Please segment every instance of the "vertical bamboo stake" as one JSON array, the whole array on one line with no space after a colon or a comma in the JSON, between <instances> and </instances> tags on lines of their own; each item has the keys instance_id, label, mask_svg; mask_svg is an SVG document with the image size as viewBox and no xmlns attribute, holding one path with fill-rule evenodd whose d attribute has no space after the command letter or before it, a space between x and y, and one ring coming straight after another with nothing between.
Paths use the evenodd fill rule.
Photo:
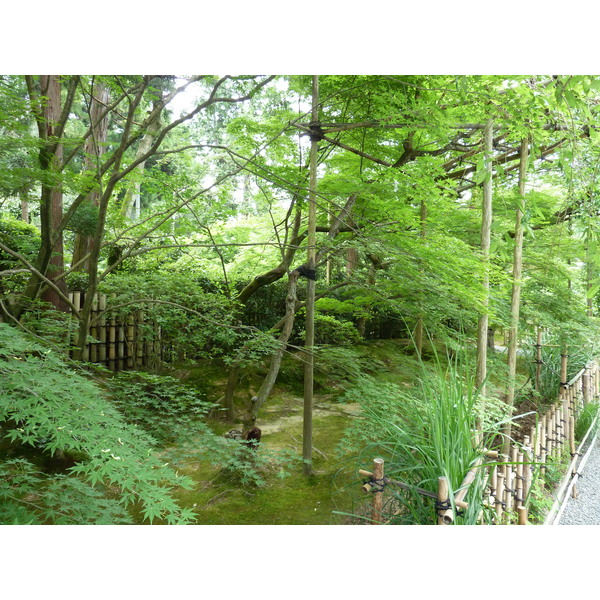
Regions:
<instances>
[{"instance_id":1,"label":"vertical bamboo stake","mask_svg":"<svg viewBox=\"0 0 600 600\"><path fill-rule=\"evenodd\" d=\"M525 501L529 492L531 487L532 475L532 467L531 463L533 462L531 443L529 436L524 436L524 455L525 463L523 466L523 500Z\"/></svg>"},{"instance_id":2,"label":"vertical bamboo stake","mask_svg":"<svg viewBox=\"0 0 600 600\"><path fill-rule=\"evenodd\" d=\"M314 276L307 278L306 317L304 385L303 430L303 473L309 476L312 472L312 437L313 415L314 369L314 312L315 298L316 220L317 153L318 149L318 136L311 136L309 168L308 223L307 248L307 269ZM312 101L311 122L317 127L319 120L319 110L318 106L319 92L319 75L313 75L312 82Z\"/></svg>"},{"instance_id":3,"label":"vertical bamboo stake","mask_svg":"<svg viewBox=\"0 0 600 600\"><path fill-rule=\"evenodd\" d=\"M505 464L503 466L503 471L504 491L503 500L505 507L505 512L509 513L512 511L513 505L512 484L513 486L512 477L512 468L510 464L507 464L510 459L508 454L502 454L502 460Z\"/></svg>"},{"instance_id":4,"label":"vertical bamboo stake","mask_svg":"<svg viewBox=\"0 0 600 600\"><path fill-rule=\"evenodd\" d=\"M536 367L535 386L535 390L539 392L541 376L542 356L542 331L541 327L538 327L537 330L536 355Z\"/></svg>"},{"instance_id":5,"label":"vertical bamboo stake","mask_svg":"<svg viewBox=\"0 0 600 600\"><path fill-rule=\"evenodd\" d=\"M106 319L103 312L106 310L106 297L103 293L98 296L98 306L99 310L102 315L99 321L99 338L98 359L100 363L105 364L107 357L107 351L106 344L107 340L106 323Z\"/></svg>"},{"instance_id":6,"label":"vertical bamboo stake","mask_svg":"<svg viewBox=\"0 0 600 600\"><path fill-rule=\"evenodd\" d=\"M453 519L453 513L452 508L444 508L450 506L449 491L449 487L447 477L442 476L438 478L438 488L436 508L437 516L437 525L448 525L452 523Z\"/></svg>"},{"instance_id":7,"label":"vertical bamboo stake","mask_svg":"<svg viewBox=\"0 0 600 600\"><path fill-rule=\"evenodd\" d=\"M137 351L136 354L137 355L136 366L139 367L144 364L144 333L143 329L144 323L144 313L140 310L137 314L137 319L138 323L137 327L136 344Z\"/></svg>"},{"instance_id":8,"label":"vertical bamboo stake","mask_svg":"<svg viewBox=\"0 0 600 600\"><path fill-rule=\"evenodd\" d=\"M567 376L568 356L567 352L568 346L566 346L561 354L561 385L566 387L567 383Z\"/></svg>"},{"instance_id":9,"label":"vertical bamboo stake","mask_svg":"<svg viewBox=\"0 0 600 600\"><path fill-rule=\"evenodd\" d=\"M125 344L125 329L121 316L118 322L118 342L117 367L119 371L123 370L124 364L124 358L125 354L124 350Z\"/></svg>"},{"instance_id":10,"label":"vertical bamboo stake","mask_svg":"<svg viewBox=\"0 0 600 600\"><path fill-rule=\"evenodd\" d=\"M498 468L496 476L496 500L495 505L498 524L502 522L502 517L504 501L504 474Z\"/></svg>"},{"instance_id":11,"label":"vertical bamboo stake","mask_svg":"<svg viewBox=\"0 0 600 600\"><path fill-rule=\"evenodd\" d=\"M521 506L517 508L518 512L518 517L519 521L518 524L521 525L527 525L528 523L528 516L527 509L525 506Z\"/></svg>"},{"instance_id":12,"label":"vertical bamboo stake","mask_svg":"<svg viewBox=\"0 0 600 600\"><path fill-rule=\"evenodd\" d=\"M134 368L135 356L134 340L135 332L135 322L133 314L130 314L127 319L127 336L126 340L127 354L127 368Z\"/></svg>"},{"instance_id":13,"label":"vertical bamboo stake","mask_svg":"<svg viewBox=\"0 0 600 600\"><path fill-rule=\"evenodd\" d=\"M94 339L94 340L98 340L98 324L97 320L98 312L99 301L98 297L98 293L95 293L92 302L92 306L91 315L92 323L90 330L90 334ZM97 341L92 343L90 350L90 361L94 363L98 362L98 345Z\"/></svg>"},{"instance_id":14,"label":"vertical bamboo stake","mask_svg":"<svg viewBox=\"0 0 600 600\"><path fill-rule=\"evenodd\" d=\"M548 445L546 428L547 418L545 414L541 420L540 426L539 445L539 452L540 456L539 461L541 463L540 468L540 473L545 474L546 470L545 466L547 455L547 451ZM542 479L542 488L544 484Z\"/></svg>"},{"instance_id":15,"label":"vertical bamboo stake","mask_svg":"<svg viewBox=\"0 0 600 600\"><path fill-rule=\"evenodd\" d=\"M384 459L380 458L375 458L373 461L373 478L376 482L378 491L373 492L372 512L371 517L373 524L381 524L383 520L382 516L383 500L383 494L384 464Z\"/></svg>"},{"instance_id":16,"label":"vertical bamboo stake","mask_svg":"<svg viewBox=\"0 0 600 600\"><path fill-rule=\"evenodd\" d=\"M110 370L116 370L116 319L113 312L111 317L109 321L110 322L109 331L108 366ZM111 299L114 303L115 294L111 294Z\"/></svg>"},{"instance_id":17,"label":"vertical bamboo stake","mask_svg":"<svg viewBox=\"0 0 600 600\"><path fill-rule=\"evenodd\" d=\"M482 311L478 320L476 377L476 386L480 389L482 397L486 395L486 387L484 383L487 376L487 348L489 297L489 260L491 233L492 213L492 164L493 120L489 119L486 123L484 130L484 156L486 172L486 177L483 184L482 222L481 233L481 243L482 259L484 263L483 294Z\"/></svg>"},{"instance_id":18,"label":"vertical bamboo stake","mask_svg":"<svg viewBox=\"0 0 600 600\"><path fill-rule=\"evenodd\" d=\"M526 466L524 463L524 454L520 452L516 452L516 458L517 462L516 469L516 502L517 510L523 507L525 499L524 488L524 470Z\"/></svg>"},{"instance_id":19,"label":"vertical bamboo stake","mask_svg":"<svg viewBox=\"0 0 600 600\"><path fill-rule=\"evenodd\" d=\"M509 331L509 341L507 350L508 384L505 402L510 409L509 416L511 416L514 403L518 337L519 327L520 303L522 280L522 263L524 228L522 222L526 200L526 184L527 166L529 154L529 144L526 138L521 141L519 172L519 199L515 214L515 228L512 289L511 298L511 315ZM508 421L502 428L503 438L503 453L508 454L512 429L512 421Z\"/></svg>"}]
</instances>

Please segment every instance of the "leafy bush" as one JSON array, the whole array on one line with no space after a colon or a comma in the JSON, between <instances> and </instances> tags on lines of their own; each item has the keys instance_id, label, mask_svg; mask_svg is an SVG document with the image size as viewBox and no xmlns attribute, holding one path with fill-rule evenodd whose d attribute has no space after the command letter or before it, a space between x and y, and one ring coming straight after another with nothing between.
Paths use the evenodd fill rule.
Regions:
<instances>
[{"instance_id":1,"label":"leafy bush","mask_svg":"<svg viewBox=\"0 0 600 600\"><path fill-rule=\"evenodd\" d=\"M11 250L20 254L31 263L35 261L36 255L40 245L40 235L37 228L20 220L3 217L0 221L0 241ZM0 276L0 295L21 290L29 276L28 272ZM20 269L26 268L23 263L6 252L0 249L0 271Z\"/></svg>"},{"instance_id":2,"label":"leafy bush","mask_svg":"<svg viewBox=\"0 0 600 600\"><path fill-rule=\"evenodd\" d=\"M55 350L45 346L5 324L0 323L0 378L2 388L0 398L0 439L8 448L9 458L23 458L22 454L30 454L31 464L4 460L2 466L7 477L0 478L0 496L5 516L17 520L24 516L27 523L34 514L33 522L100 522L98 515L108 508L119 520L124 518L124 510L137 506L143 518L151 522L158 518L169 523L187 523L193 521L193 512L179 507L169 492L176 487L191 488L193 484L190 479L180 476L161 462L154 453L155 441L140 429L126 423L121 415L105 397L101 388L87 377L69 368ZM76 457L66 474L42 476L32 465L60 453ZM52 512L55 497L78 503L78 507ZM29 495L44 496L49 490L53 493L40 505ZM116 503L107 501L110 492L115 495Z\"/></svg>"},{"instance_id":3,"label":"leafy bush","mask_svg":"<svg viewBox=\"0 0 600 600\"><path fill-rule=\"evenodd\" d=\"M363 341L361 336L352 322L338 319L332 316L316 313L314 318L315 340L315 345L325 345L350 346L359 343ZM306 312L303 310L298 312L296 323L301 324ZM297 325L303 329L297 332L298 339L304 340L306 335L302 325Z\"/></svg>"},{"instance_id":4,"label":"leafy bush","mask_svg":"<svg viewBox=\"0 0 600 600\"><path fill-rule=\"evenodd\" d=\"M600 409L600 404L595 402L591 402L584 407L577 417L575 428L575 438L580 441L582 440L598 416ZM596 422L595 429L600 425Z\"/></svg>"}]
</instances>

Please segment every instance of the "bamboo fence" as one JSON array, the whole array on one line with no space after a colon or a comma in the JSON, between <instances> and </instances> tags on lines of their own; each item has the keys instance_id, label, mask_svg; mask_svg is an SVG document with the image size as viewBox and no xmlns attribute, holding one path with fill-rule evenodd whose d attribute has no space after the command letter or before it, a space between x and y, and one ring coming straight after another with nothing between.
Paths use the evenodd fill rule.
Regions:
<instances>
[{"instance_id":1,"label":"bamboo fence","mask_svg":"<svg viewBox=\"0 0 600 600\"><path fill-rule=\"evenodd\" d=\"M83 357L85 361L102 364L114 371L144 367L155 369L164 361L170 359L174 349L163 340L160 326L146 319L143 310L136 309L124 314L118 314L110 311L110 298L104 294L96 293L93 299L88 342L85 347ZM71 292L68 297L78 310L82 309L85 299L84 292Z\"/></svg>"},{"instance_id":2,"label":"bamboo fence","mask_svg":"<svg viewBox=\"0 0 600 600\"><path fill-rule=\"evenodd\" d=\"M537 421L523 437L523 444L511 444L509 455L500 455L495 451L489 451L467 474L453 499L445 477L439 477L437 494L384 476L384 462L382 458L375 459L373 472L359 470L360 475L369 478L362 486L363 491L373 493L372 524L384 524L389 522L394 515L384 515L381 509L386 485L391 485L416 492L435 501L436 524L448 525L454 522L454 509L468 508L468 503L464 501L477 470L485 469L487 481L482 504L494 513L494 524L528 524L527 498L536 479L544 486L544 475L550 463L563 464L566 457L570 456L570 462L558 492L554 492L555 506L559 506L566 489L576 496L576 488L571 480L577 478L582 457L580 450L584 445L585 438L576 451L575 444L575 423L584 406L600 397L600 367L596 361L591 362L570 380L566 381L566 368L567 356L563 353L561 363L561 382L558 398Z\"/></svg>"}]
</instances>

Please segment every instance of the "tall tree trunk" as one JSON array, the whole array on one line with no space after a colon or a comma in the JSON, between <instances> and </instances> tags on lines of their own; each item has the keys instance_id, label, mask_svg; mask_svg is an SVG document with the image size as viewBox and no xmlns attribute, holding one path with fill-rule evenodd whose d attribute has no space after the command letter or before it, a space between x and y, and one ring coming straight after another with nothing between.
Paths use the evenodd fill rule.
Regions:
<instances>
[{"instance_id":1,"label":"tall tree trunk","mask_svg":"<svg viewBox=\"0 0 600 600\"><path fill-rule=\"evenodd\" d=\"M109 100L109 90L103 83L97 83L93 89L90 110L90 118L92 133L86 141L85 148L84 171L93 171L97 169L100 163L107 137L108 125L108 113L101 117ZM90 262L86 257L92 252L93 236L87 233L80 233L75 235L74 249L72 263L74 270L89 272ZM86 201L83 205L98 207L101 191L98 188L91 190Z\"/></svg>"},{"instance_id":2,"label":"tall tree trunk","mask_svg":"<svg viewBox=\"0 0 600 600\"><path fill-rule=\"evenodd\" d=\"M353 274L358 264L359 258L359 253L357 248L353 247L349 247L346 251L346 273L349 277Z\"/></svg>"},{"instance_id":3,"label":"tall tree trunk","mask_svg":"<svg viewBox=\"0 0 600 600\"><path fill-rule=\"evenodd\" d=\"M481 235L481 251L484 264L484 275L482 284L484 296L482 311L478 319L476 386L481 390L481 395L485 397L486 393L485 381L487 376L487 350L489 295L489 256L492 216L492 138L493 122L490 118L486 123L484 131L484 148L486 171L487 171L483 186L482 222Z\"/></svg>"},{"instance_id":4,"label":"tall tree trunk","mask_svg":"<svg viewBox=\"0 0 600 600\"><path fill-rule=\"evenodd\" d=\"M56 130L61 114L61 87L59 75L45 75L40 77L40 85L41 95L46 98L43 111L46 125L46 146L56 145L55 149L47 159L50 179L42 184L41 210L45 217L42 221L42 242L48 245L50 253L46 274L49 279L53 280L64 271L63 235L59 228L63 215L63 195L60 171L62 166L63 150L60 140L56 139ZM41 298L59 310L68 311L67 305L54 289L47 287L42 293ZM55 282L57 286L63 293L67 293L66 284L62 278Z\"/></svg>"},{"instance_id":5,"label":"tall tree trunk","mask_svg":"<svg viewBox=\"0 0 600 600\"><path fill-rule=\"evenodd\" d=\"M20 189L19 193L21 208L21 218L24 222L29 223L29 199L28 190L24 189Z\"/></svg>"},{"instance_id":6,"label":"tall tree trunk","mask_svg":"<svg viewBox=\"0 0 600 600\"><path fill-rule=\"evenodd\" d=\"M522 283L522 266L523 232L522 220L525 203L525 191L528 155L528 140L524 139L521 144L519 174L519 204L516 210L513 274L511 302L511 318L509 330L509 337L507 354L508 372L508 384L506 398L506 403L509 409L509 416L511 416L514 404L516 367L518 332L520 309L520 298ZM508 455L512 425L510 421L503 427L503 453Z\"/></svg>"},{"instance_id":7,"label":"tall tree trunk","mask_svg":"<svg viewBox=\"0 0 600 600\"><path fill-rule=\"evenodd\" d=\"M312 425L314 382L314 340L315 336L314 323L316 272L316 199L318 138L313 136L311 142L309 168L310 172L309 183L309 201L307 251L307 266L309 274L307 278L305 354L303 428L303 472L309 476L312 472ZM318 75L313 75L312 88L312 105L311 122L317 124L319 119L318 103L319 95L319 82Z\"/></svg>"},{"instance_id":8,"label":"tall tree trunk","mask_svg":"<svg viewBox=\"0 0 600 600\"><path fill-rule=\"evenodd\" d=\"M300 275L298 271L292 271L289 275L286 298L286 308L283 327L278 339L279 346L272 357L267 374L257 394L252 400L251 415L252 419L256 419L258 412L269 396L277 378L285 349L293 328L295 317L297 298L297 283Z\"/></svg>"}]
</instances>

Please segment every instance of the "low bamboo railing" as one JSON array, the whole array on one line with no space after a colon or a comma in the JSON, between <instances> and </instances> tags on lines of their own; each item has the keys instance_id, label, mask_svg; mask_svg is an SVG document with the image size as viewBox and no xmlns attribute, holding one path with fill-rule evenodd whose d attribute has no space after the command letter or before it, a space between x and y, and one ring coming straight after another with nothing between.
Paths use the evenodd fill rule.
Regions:
<instances>
[{"instance_id":1,"label":"low bamboo railing","mask_svg":"<svg viewBox=\"0 0 600 600\"><path fill-rule=\"evenodd\" d=\"M582 440L579 449L575 448L575 425L577 418L584 406L593 401L598 401L600 394L600 369L596 361L592 361L569 381L565 381L567 356L563 353L561 368L561 384L557 401L552 404L523 438L523 444L510 444L509 455L501 455L494 451L486 452L480 460L467 474L453 499L445 477L439 477L437 494L384 476L384 459L375 459L373 472L359 470L360 475L369 479L363 483L362 491L373 493L371 524L383 524L391 521L382 512L384 490L387 484L413 491L434 500L437 524L451 524L455 521L454 507L460 509L468 507L465 498L478 470L485 469L487 483L484 493L483 505L493 512L495 524L528 524L527 498L537 477L543 486L545 472L550 461L559 461L568 453L571 458L562 485L554 495L558 505L570 479L578 475L577 468L582 458L580 450L587 440ZM567 487L576 495L574 484Z\"/></svg>"},{"instance_id":2,"label":"low bamboo railing","mask_svg":"<svg viewBox=\"0 0 600 600\"><path fill-rule=\"evenodd\" d=\"M83 360L89 362L102 364L111 370L117 371L142 367L155 368L163 361L165 352L160 326L146 319L143 310L133 310L126 316L122 316L110 311L110 298L104 294L98 293L94 295L90 319L89 340L84 349ZM71 292L68 297L78 310L82 309L85 299L85 294L81 292Z\"/></svg>"}]
</instances>

